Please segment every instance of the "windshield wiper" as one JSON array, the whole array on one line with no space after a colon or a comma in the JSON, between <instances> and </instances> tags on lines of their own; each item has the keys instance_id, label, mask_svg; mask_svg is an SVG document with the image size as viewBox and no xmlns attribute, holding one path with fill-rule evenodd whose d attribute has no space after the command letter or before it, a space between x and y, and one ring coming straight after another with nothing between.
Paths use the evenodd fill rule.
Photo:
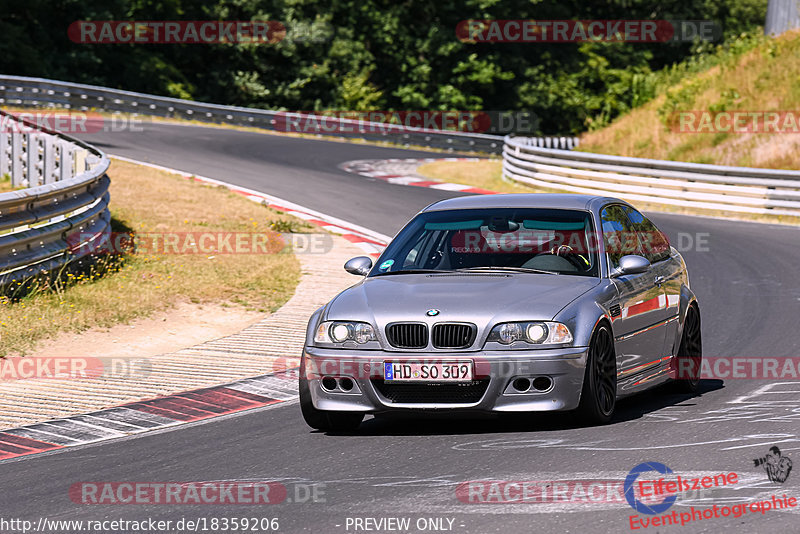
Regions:
<instances>
[{"instance_id":1,"label":"windshield wiper","mask_svg":"<svg viewBox=\"0 0 800 534\"><path fill-rule=\"evenodd\" d=\"M456 271L448 269L402 269L395 271L389 271L378 273L373 276L381 276L401 274L405 274L420 273L424 274L437 273L451 273Z\"/></svg>"},{"instance_id":2,"label":"windshield wiper","mask_svg":"<svg viewBox=\"0 0 800 534\"><path fill-rule=\"evenodd\" d=\"M470 267L457 269L458 272L470 271L505 271L516 272L535 273L559 275L559 272L524 267L506 266L478 266L474 267Z\"/></svg>"}]
</instances>

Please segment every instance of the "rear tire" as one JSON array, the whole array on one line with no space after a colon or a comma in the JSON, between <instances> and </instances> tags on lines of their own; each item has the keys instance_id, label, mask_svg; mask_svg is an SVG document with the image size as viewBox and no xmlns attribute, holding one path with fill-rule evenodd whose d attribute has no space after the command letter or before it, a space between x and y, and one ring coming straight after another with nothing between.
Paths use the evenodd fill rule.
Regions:
<instances>
[{"instance_id":1,"label":"rear tire","mask_svg":"<svg viewBox=\"0 0 800 534\"><path fill-rule=\"evenodd\" d=\"M675 378L675 389L683 393L696 393L699 389L702 358L702 342L700 314L696 305L690 305L686 314L680 344L672 371Z\"/></svg>"},{"instance_id":2,"label":"rear tire","mask_svg":"<svg viewBox=\"0 0 800 534\"><path fill-rule=\"evenodd\" d=\"M605 324L601 324L593 334L589 348L580 402L577 413L588 424L607 424L613 416L616 404L617 373L616 360L613 338L610 328Z\"/></svg>"},{"instance_id":3,"label":"rear tire","mask_svg":"<svg viewBox=\"0 0 800 534\"><path fill-rule=\"evenodd\" d=\"M320 410L314 407L309 387L309 382L305 375L305 361L301 360L299 384L299 396L301 411L305 422L312 428L322 431L327 431L342 432L356 430L364 419L364 413L358 412L328 411Z\"/></svg>"}]
</instances>

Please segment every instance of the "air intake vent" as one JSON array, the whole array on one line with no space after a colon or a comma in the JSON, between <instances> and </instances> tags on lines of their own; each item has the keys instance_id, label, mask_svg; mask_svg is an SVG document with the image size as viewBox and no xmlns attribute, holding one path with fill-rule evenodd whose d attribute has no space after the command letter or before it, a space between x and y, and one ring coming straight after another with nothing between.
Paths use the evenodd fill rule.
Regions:
<instances>
[{"instance_id":1,"label":"air intake vent","mask_svg":"<svg viewBox=\"0 0 800 534\"><path fill-rule=\"evenodd\" d=\"M613 317L617 317L621 315L621 309L619 304L615 304L609 308L610 315Z\"/></svg>"},{"instance_id":2,"label":"air intake vent","mask_svg":"<svg viewBox=\"0 0 800 534\"><path fill-rule=\"evenodd\" d=\"M414 349L425 348L428 343L428 330L427 325L420 323L394 323L387 326L386 331L388 341L393 346L399 348Z\"/></svg>"},{"instance_id":3,"label":"air intake vent","mask_svg":"<svg viewBox=\"0 0 800 534\"><path fill-rule=\"evenodd\" d=\"M435 348L441 348L462 349L471 346L475 338L476 332L476 326L472 324L460 323L438 323L433 328L433 344Z\"/></svg>"},{"instance_id":4,"label":"air intake vent","mask_svg":"<svg viewBox=\"0 0 800 534\"><path fill-rule=\"evenodd\" d=\"M489 278L493 277L498 278L508 278L512 275L507 274L491 273L487 272L471 273L457 273L441 272L443 273L431 274L427 275L428 278L458 277L472 277Z\"/></svg>"},{"instance_id":5,"label":"air intake vent","mask_svg":"<svg viewBox=\"0 0 800 534\"><path fill-rule=\"evenodd\" d=\"M398 384L380 379L373 379L372 383L381 395L392 403L407 403L411 404L418 403L455 404L459 403L470 404L479 402L488 389L489 379L476 380L465 383L402 383Z\"/></svg>"}]
</instances>

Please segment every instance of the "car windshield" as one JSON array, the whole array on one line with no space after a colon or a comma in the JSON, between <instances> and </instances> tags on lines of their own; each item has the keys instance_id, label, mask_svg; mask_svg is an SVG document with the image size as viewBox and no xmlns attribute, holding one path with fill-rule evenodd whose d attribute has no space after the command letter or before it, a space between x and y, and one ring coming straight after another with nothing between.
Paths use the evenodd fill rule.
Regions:
<instances>
[{"instance_id":1,"label":"car windshield","mask_svg":"<svg viewBox=\"0 0 800 534\"><path fill-rule=\"evenodd\" d=\"M371 271L370 276L382 276L420 271L429 272L472 271L524 272L588 276L598 276L599 271L596 250L591 244L595 241L589 212L576 210L513 208L434 211L421 213L408 224L389 245Z\"/></svg>"}]
</instances>

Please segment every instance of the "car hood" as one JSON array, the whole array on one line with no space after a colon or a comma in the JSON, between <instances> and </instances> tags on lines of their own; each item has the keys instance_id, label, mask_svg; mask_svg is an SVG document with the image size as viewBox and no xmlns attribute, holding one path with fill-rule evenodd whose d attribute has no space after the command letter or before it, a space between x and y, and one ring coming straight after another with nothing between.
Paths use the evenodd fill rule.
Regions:
<instances>
[{"instance_id":1,"label":"car hood","mask_svg":"<svg viewBox=\"0 0 800 534\"><path fill-rule=\"evenodd\" d=\"M499 322L526 320L550 320L568 304L600 283L599 278L561 275L524 273L454 273L450 274L405 274L371 277L344 291L331 302L326 309L326 320L351 320L371 322L381 330L389 323L400 321L426 322L430 325L438 322L459 321L475 323L480 331ZM440 311L435 317L427 316L426 312L434 309Z\"/></svg>"}]
</instances>

